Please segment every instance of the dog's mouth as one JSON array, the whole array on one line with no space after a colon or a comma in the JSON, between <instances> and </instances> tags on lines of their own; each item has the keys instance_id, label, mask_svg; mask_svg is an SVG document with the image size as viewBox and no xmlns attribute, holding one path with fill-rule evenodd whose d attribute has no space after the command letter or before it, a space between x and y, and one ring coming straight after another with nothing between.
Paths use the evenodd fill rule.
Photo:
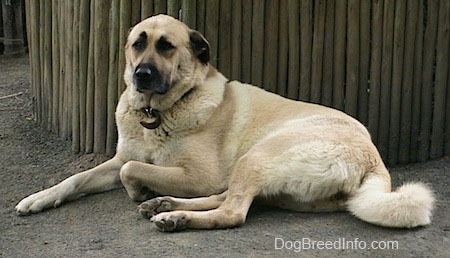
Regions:
<instances>
[{"instance_id":1,"label":"dog's mouth","mask_svg":"<svg viewBox=\"0 0 450 258\"><path fill-rule=\"evenodd\" d=\"M149 95L154 93L164 95L169 89L169 84L164 81L159 71L152 65L147 63L148 64L141 64L136 67L133 77L134 83L138 92Z\"/></svg>"}]
</instances>

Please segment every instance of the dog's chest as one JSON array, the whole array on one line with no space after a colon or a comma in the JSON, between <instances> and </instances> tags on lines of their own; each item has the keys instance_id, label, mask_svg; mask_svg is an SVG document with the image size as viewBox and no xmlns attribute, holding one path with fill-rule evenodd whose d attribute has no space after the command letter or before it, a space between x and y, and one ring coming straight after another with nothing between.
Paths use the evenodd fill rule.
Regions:
<instances>
[{"instance_id":1,"label":"dog's chest","mask_svg":"<svg viewBox=\"0 0 450 258\"><path fill-rule=\"evenodd\" d=\"M121 155L128 160L135 160L148 163L167 166L176 163L175 158L183 145L182 137L177 133L169 130L162 125L155 129L148 129L139 124L143 117L139 114L131 114L124 117L124 119L118 118L118 124L119 138L117 150Z\"/></svg>"},{"instance_id":2,"label":"dog's chest","mask_svg":"<svg viewBox=\"0 0 450 258\"><path fill-rule=\"evenodd\" d=\"M136 160L148 163L158 164L167 163L170 157L178 151L176 147L177 145L177 137L166 136L163 132L163 136L160 130L150 130L143 127L138 122L136 130L132 131L124 131L122 135L119 135L118 151L120 151L122 155L126 155L129 160Z\"/></svg>"},{"instance_id":3,"label":"dog's chest","mask_svg":"<svg viewBox=\"0 0 450 258\"><path fill-rule=\"evenodd\" d=\"M161 131L156 130L154 131L148 131L144 132L144 140L146 147L145 162L150 162L156 165L169 166L176 165L176 157L180 157L178 154L183 145L183 140L175 135L166 135L165 131L159 130Z\"/></svg>"}]
</instances>

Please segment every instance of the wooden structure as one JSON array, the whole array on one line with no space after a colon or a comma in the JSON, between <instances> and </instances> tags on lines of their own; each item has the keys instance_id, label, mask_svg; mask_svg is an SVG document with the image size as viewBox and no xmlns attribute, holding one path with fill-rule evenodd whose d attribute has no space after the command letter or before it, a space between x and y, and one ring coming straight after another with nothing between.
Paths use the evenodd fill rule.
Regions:
<instances>
[{"instance_id":1,"label":"wooden structure","mask_svg":"<svg viewBox=\"0 0 450 258\"><path fill-rule=\"evenodd\" d=\"M35 98L37 121L42 125L66 138L71 138L74 152L100 152L113 153L117 136L114 121L114 112L118 97L124 88L122 77L124 61L123 48L128 29L134 24L153 14L167 13L180 19L204 34L211 44L212 64L230 78L248 82L293 99L315 102L340 109L357 118L368 127L382 155L389 164L423 161L450 153L450 94L449 57L450 0L359 0L337 1L311 0L72 0L26 0L27 23L32 72L32 92Z\"/></svg>"},{"instance_id":2,"label":"wooden structure","mask_svg":"<svg viewBox=\"0 0 450 258\"><path fill-rule=\"evenodd\" d=\"M16 56L25 54L25 42L23 24L23 6L24 0L1 0L0 11L0 45L1 43L4 49L1 51L5 55L12 56Z\"/></svg>"}]
</instances>

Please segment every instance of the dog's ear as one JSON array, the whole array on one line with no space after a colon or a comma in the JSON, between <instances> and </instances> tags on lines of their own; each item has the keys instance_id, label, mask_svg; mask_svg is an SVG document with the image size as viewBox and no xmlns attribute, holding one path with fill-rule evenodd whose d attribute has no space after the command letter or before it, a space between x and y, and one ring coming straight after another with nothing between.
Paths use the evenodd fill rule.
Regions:
<instances>
[{"instance_id":1,"label":"dog's ear","mask_svg":"<svg viewBox=\"0 0 450 258\"><path fill-rule=\"evenodd\" d=\"M210 49L209 44L206 39L202 36L200 32L193 30L189 33L190 39L190 43L194 53L199 60L204 64L208 63L210 59Z\"/></svg>"}]
</instances>

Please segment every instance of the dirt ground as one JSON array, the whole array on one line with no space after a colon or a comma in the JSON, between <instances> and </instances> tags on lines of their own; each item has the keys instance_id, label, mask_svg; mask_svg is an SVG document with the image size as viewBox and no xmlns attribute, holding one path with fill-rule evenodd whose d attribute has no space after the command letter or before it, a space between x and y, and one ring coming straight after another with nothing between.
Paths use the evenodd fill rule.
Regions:
<instances>
[{"instance_id":1,"label":"dirt ground","mask_svg":"<svg viewBox=\"0 0 450 258\"><path fill-rule=\"evenodd\" d=\"M25 196L53 185L70 175L96 165L106 157L91 155L76 155L70 152L70 143L36 126L33 115L29 91L29 77L30 71L27 58L6 58L0 55L0 168L0 257L206 257L287 257L292 256L313 257L317 256L356 257L368 256L375 257L450 257L450 213L449 208L450 186L450 158L446 157L425 163L391 168L393 183L397 187L403 181L419 180L430 184L436 192L437 200L433 223L429 226L412 230L380 228L361 221L347 213L330 213L308 214L261 207L252 207L246 225L234 229L206 231L192 230L176 233L159 233L152 223L139 215L136 210L137 204L129 199L124 189L89 196L54 209L26 217L16 216L14 206ZM1 98L19 92L23 92L15 97Z\"/></svg>"}]
</instances>

